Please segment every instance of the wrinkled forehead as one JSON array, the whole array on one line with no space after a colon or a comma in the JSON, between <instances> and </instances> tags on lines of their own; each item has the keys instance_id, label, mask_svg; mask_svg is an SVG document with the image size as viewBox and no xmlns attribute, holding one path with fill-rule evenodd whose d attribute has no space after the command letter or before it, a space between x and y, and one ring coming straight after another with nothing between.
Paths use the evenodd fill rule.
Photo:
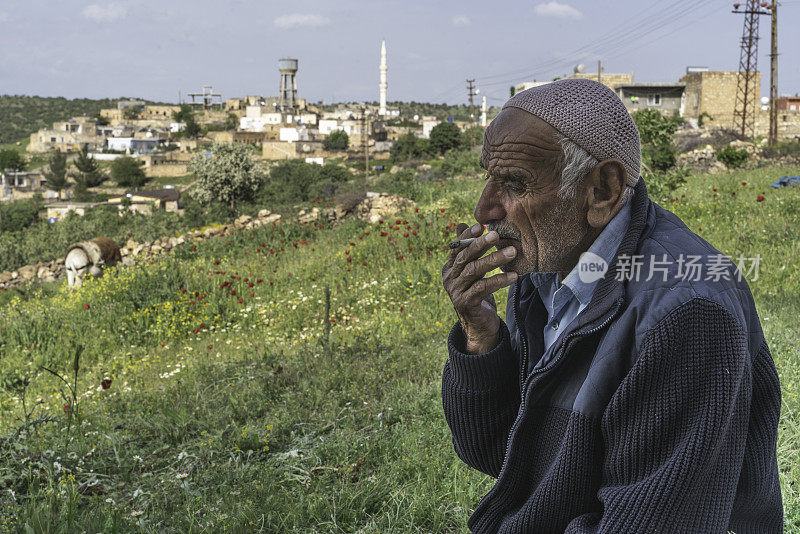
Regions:
<instances>
[{"instance_id":1,"label":"wrinkled forehead","mask_svg":"<svg viewBox=\"0 0 800 534\"><path fill-rule=\"evenodd\" d=\"M551 125L534 115L518 108L510 107L504 109L490 124L485 131L483 148L481 158L481 166L491 172L497 167L526 167L533 172L537 166L550 165L561 157L560 135Z\"/></svg>"}]
</instances>

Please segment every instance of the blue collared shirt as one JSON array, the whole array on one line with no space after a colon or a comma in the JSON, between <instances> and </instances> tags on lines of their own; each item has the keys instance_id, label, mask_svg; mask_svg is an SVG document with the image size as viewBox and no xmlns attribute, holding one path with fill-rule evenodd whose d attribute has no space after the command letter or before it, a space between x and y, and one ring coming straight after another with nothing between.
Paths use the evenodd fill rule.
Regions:
<instances>
[{"instance_id":1,"label":"blue collared shirt","mask_svg":"<svg viewBox=\"0 0 800 534\"><path fill-rule=\"evenodd\" d=\"M561 284L559 284L558 273L553 272L529 274L533 286L537 289L548 314L548 319L544 329L544 347L546 352L567 327L588 305L600 279L588 282L583 281L579 275L580 262L570 271ZM593 253L603 259L607 266L611 264L630 221L630 203L631 195L620 210L605 227L586 252Z\"/></svg>"}]
</instances>

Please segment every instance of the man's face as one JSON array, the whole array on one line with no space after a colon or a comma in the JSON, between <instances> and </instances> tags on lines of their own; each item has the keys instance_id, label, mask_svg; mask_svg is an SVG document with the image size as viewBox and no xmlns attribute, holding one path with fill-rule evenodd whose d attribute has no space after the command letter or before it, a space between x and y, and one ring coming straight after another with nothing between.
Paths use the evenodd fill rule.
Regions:
<instances>
[{"instance_id":1,"label":"man's face","mask_svg":"<svg viewBox=\"0 0 800 534\"><path fill-rule=\"evenodd\" d=\"M569 271L579 255L586 247L590 231L580 189L573 200L560 199L558 195L560 184L559 164L562 153L557 131L541 119L518 108L505 108L486 129L480 166L487 170L487 184L475 209L475 219L489 229L497 231L500 237L497 249L513 246L518 250L514 260L500 268L505 272L514 271L521 275L530 272Z\"/></svg>"}]
</instances>

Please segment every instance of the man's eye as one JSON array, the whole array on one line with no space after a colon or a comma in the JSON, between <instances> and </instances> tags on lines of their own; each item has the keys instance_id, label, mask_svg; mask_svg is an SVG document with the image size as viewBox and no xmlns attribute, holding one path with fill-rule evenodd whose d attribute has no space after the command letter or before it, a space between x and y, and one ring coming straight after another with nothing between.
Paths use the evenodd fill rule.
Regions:
<instances>
[{"instance_id":1,"label":"man's eye","mask_svg":"<svg viewBox=\"0 0 800 534\"><path fill-rule=\"evenodd\" d=\"M510 183L506 183L506 188L511 191L517 193L521 193L525 191L525 188L521 185L517 183L513 182L508 182Z\"/></svg>"}]
</instances>

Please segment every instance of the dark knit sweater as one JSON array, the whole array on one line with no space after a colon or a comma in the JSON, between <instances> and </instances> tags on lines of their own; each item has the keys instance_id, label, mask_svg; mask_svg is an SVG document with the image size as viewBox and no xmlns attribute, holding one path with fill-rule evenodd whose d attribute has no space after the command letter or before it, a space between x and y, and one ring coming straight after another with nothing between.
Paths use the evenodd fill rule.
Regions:
<instances>
[{"instance_id":1,"label":"dark knit sweater","mask_svg":"<svg viewBox=\"0 0 800 534\"><path fill-rule=\"evenodd\" d=\"M677 258L680 254L709 256L719 253L672 214L649 200L641 178L632 201L631 221L615 259L597 287L590 304L547 351L543 351L542 327L547 316L538 294L520 295L520 278L510 290L506 319L501 325L499 344L487 354L465 355L463 332L457 322L448 338L449 358L443 372L443 405L457 455L469 465L498 479L492 489L480 502L467 525L475 532L554 533L629 533L640 532L699 533L775 533L783 531L782 506L776 459L777 428L781 398L777 373L762 332L749 288L743 280L680 280L674 262L666 282L660 276L621 281L614 276L621 254ZM530 372L541 357L543 366Z\"/></svg>"}]
</instances>

